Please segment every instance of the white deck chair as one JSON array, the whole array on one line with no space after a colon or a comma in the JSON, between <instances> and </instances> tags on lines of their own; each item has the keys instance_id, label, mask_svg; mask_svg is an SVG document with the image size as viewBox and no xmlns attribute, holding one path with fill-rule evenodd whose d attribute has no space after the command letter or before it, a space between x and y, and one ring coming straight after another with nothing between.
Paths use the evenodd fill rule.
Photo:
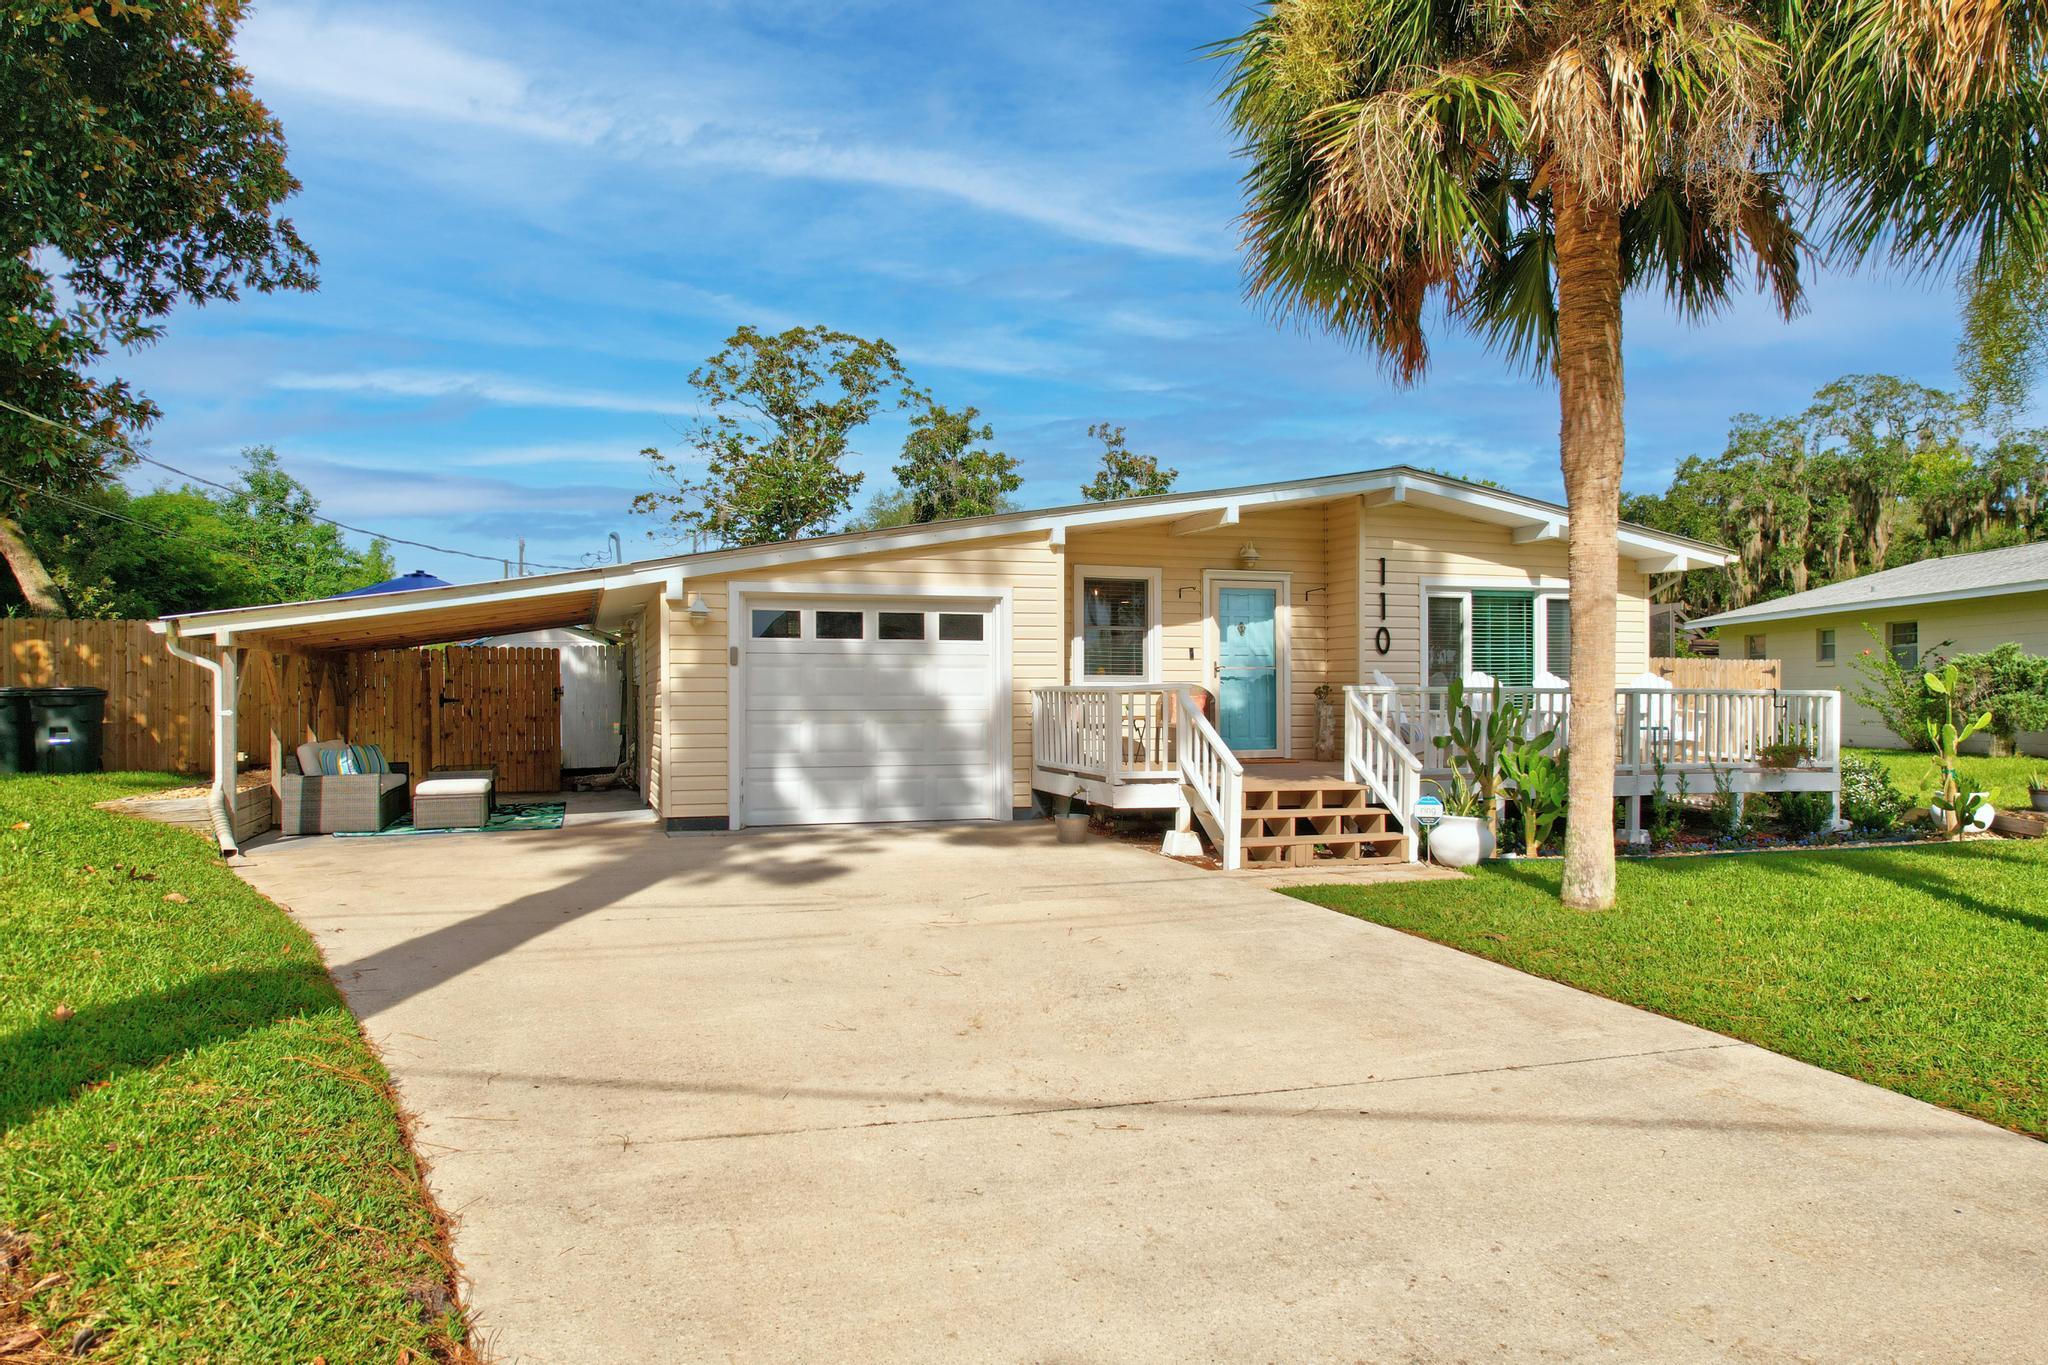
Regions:
<instances>
[{"instance_id":1,"label":"white deck chair","mask_svg":"<svg viewBox=\"0 0 2048 1365\"><path fill-rule=\"evenodd\" d=\"M1624 688L1667 695L1643 697L1640 708L1641 722L1646 732L1647 752L1654 753L1660 743L1676 748L1691 744L1696 737L1690 718L1680 714L1673 698L1674 685L1670 680L1653 672L1645 672L1629 680Z\"/></svg>"},{"instance_id":2,"label":"white deck chair","mask_svg":"<svg viewBox=\"0 0 2048 1365\"><path fill-rule=\"evenodd\" d=\"M1426 740L1407 712L1398 684L1381 670L1374 670L1371 675L1373 686L1391 690L1387 716L1390 725L1405 746L1420 756Z\"/></svg>"}]
</instances>

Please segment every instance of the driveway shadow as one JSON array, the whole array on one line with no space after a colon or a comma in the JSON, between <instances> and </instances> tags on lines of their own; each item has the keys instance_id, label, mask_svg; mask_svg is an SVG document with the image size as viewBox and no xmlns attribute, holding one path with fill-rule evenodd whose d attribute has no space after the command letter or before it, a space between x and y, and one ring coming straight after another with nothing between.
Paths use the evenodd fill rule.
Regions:
<instances>
[{"instance_id":1,"label":"driveway shadow","mask_svg":"<svg viewBox=\"0 0 2048 1365\"><path fill-rule=\"evenodd\" d=\"M137 1070L147 1070L187 1052L239 1037L281 1021L344 1008L334 983L318 965L308 964L255 971L238 970L195 976L170 989L83 1008L68 1020L45 1019L0 1040L0 1132L9 1131L49 1108L67 1103L83 1089Z\"/></svg>"}]
</instances>

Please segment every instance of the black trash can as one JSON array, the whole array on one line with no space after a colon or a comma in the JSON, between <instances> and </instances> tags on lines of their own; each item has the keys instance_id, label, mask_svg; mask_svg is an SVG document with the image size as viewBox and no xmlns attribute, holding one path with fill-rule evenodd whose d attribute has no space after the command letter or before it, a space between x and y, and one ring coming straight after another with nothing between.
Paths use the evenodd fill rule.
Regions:
<instances>
[{"instance_id":1,"label":"black trash can","mask_svg":"<svg viewBox=\"0 0 2048 1365\"><path fill-rule=\"evenodd\" d=\"M0 688L0 773L19 773L32 770L30 764L28 705L30 689L13 687Z\"/></svg>"},{"instance_id":2,"label":"black trash can","mask_svg":"<svg viewBox=\"0 0 2048 1365\"><path fill-rule=\"evenodd\" d=\"M45 774L100 772L103 759L103 719L107 691L91 687L42 687L26 689L28 719L25 761L29 771Z\"/></svg>"}]
</instances>

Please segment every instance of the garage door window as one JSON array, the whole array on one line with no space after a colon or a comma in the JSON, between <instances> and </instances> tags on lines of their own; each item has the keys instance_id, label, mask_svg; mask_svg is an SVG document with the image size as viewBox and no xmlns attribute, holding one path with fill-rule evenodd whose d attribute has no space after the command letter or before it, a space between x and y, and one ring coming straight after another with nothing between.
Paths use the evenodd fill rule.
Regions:
<instances>
[{"instance_id":1,"label":"garage door window","mask_svg":"<svg viewBox=\"0 0 2048 1365\"><path fill-rule=\"evenodd\" d=\"M942 613L939 618L939 637L942 641L977 642L984 640L984 618L981 614Z\"/></svg>"},{"instance_id":2,"label":"garage door window","mask_svg":"<svg viewBox=\"0 0 2048 1365\"><path fill-rule=\"evenodd\" d=\"M797 610L756 610L752 612L752 634L755 639L793 639L801 637L801 614Z\"/></svg>"},{"instance_id":3,"label":"garage door window","mask_svg":"<svg viewBox=\"0 0 2048 1365\"><path fill-rule=\"evenodd\" d=\"M887 641L919 641L925 639L925 614L920 612L881 611L879 615L879 625L878 638Z\"/></svg>"},{"instance_id":4,"label":"garage door window","mask_svg":"<svg viewBox=\"0 0 2048 1365\"><path fill-rule=\"evenodd\" d=\"M864 638L864 613L860 611L820 610L816 614L816 638L823 640L859 640Z\"/></svg>"}]
</instances>

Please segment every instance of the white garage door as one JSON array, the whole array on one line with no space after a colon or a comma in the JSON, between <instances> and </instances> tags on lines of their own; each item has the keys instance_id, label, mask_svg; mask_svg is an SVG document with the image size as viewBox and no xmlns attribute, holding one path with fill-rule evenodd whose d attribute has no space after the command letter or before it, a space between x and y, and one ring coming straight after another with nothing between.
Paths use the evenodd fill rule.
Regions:
<instances>
[{"instance_id":1,"label":"white garage door","mask_svg":"<svg viewBox=\"0 0 2048 1365\"><path fill-rule=\"evenodd\" d=\"M762 825L991 818L1010 798L999 784L996 706L996 622L989 608L975 605L935 606L903 601L828 600L786 601L749 598L742 684L741 824Z\"/></svg>"}]
</instances>

